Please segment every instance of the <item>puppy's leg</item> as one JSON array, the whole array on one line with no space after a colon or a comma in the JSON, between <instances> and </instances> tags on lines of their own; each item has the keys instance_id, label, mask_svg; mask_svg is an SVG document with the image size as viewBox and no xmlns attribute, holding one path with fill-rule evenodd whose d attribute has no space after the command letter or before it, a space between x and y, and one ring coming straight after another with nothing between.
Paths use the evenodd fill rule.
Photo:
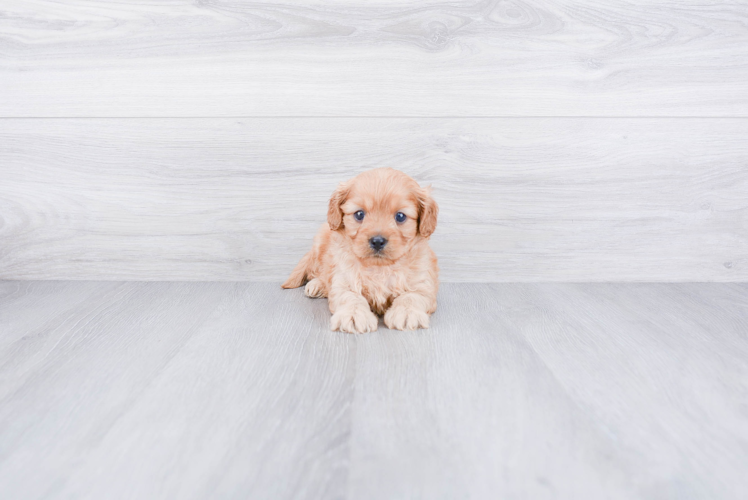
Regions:
<instances>
[{"instance_id":1,"label":"puppy's leg","mask_svg":"<svg viewBox=\"0 0 748 500\"><path fill-rule=\"evenodd\" d=\"M331 318L331 330L338 330L349 333L363 333L376 331L378 327L378 318L371 310L369 305L365 298L361 295L352 291L338 291L330 294L329 303L330 309L333 314Z\"/></svg>"},{"instance_id":2,"label":"puppy's leg","mask_svg":"<svg viewBox=\"0 0 748 500\"><path fill-rule=\"evenodd\" d=\"M316 298L325 297L327 293L324 286L322 282L319 278L314 278L306 284L305 289L305 295L312 298Z\"/></svg>"},{"instance_id":3,"label":"puppy's leg","mask_svg":"<svg viewBox=\"0 0 748 500\"><path fill-rule=\"evenodd\" d=\"M309 271L313 261L313 251L310 251L302 257L302 258L296 266L287 280L281 286L286 289L301 287L306 281L308 277Z\"/></svg>"},{"instance_id":4,"label":"puppy's leg","mask_svg":"<svg viewBox=\"0 0 748 500\"><path fill-rule=\"evenodd\" d=\"M420 328L429 328L429 316L435 309L435 297L433 297L416 292L409 292L401 295L394 299L392 305L386 312L384 316L384 321L386 326L391 329L404 330L414 330Z\"/></svg>"}]
</instances>

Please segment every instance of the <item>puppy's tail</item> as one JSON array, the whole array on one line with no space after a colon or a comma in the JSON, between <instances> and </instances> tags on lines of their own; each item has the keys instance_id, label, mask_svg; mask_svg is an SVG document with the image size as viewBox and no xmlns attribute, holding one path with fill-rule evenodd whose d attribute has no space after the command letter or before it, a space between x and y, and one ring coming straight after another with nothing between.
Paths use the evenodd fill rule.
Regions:
<instances>
[{"instance_id":1,"label":"puppy's tail","mask_svg":"<svg viewBox=\"0 0 748 500\"><path fill-rule=\"evenodd\" d=\"M309 277L313 258L311 250L303 257L296 266L287 280L282 284L282 288L286 289L297 288L305 284Z\"/></svg>"}]
</instances>

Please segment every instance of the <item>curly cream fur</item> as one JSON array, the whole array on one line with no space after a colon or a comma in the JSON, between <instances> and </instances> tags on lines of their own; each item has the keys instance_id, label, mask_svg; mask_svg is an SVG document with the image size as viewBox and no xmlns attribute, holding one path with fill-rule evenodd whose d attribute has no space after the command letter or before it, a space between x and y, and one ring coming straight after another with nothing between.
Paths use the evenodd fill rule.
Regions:
<instances>
[{"instance_id":1,"label":"curly cream fur","mask_svg":"<svg viewBox=\"0 0 748 500\"><path fill-rule=\"evenodd\" d=\"M295 288L306 284L305 292L308 297L327 297L331 314L331 329L352 333L374 332L378 326L378 315L383 315L386 327L402 330L429 327L429 316L435 311L438 286L438 271L437 258L427 243L436 226L438 207L430 195L430 190L422 188L410 177L394 169L384 168L365 172L339 186L330 199L327 224L323 225L315 237L311 251L305 255L282 286L286 288ZM382 251L376 253L368 243L373 236L383 236L388 242ZM404 223L397 223L394 216L399 211L407 216ZM357 221L352 214L360 210L365 212L364 221Z\"/></svg>"}]
</instances>

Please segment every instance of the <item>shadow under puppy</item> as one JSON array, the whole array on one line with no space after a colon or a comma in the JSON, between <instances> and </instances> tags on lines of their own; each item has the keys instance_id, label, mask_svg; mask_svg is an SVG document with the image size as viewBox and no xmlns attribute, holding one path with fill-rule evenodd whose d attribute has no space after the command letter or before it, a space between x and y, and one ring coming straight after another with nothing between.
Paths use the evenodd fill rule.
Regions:
<instances>
[{"instance_id":1,"label":"shadow under puppy","mask_svg":"<svg viewBox=\"0 0 748 500\"><path fill-rule=\"evenodd\" d=\"M315 237L312 249L300 261L282 288L296 288L306 283L305 294L310 297L327 297L331 314L331 329L352 333L374 332L378 326L377 314L384 315L384 323L389 328L403 330L429 327L429 315L435 311L438 286L438 268L436 256L427 243L436 226L438 207L430 194L430 188L421 188L410 176L390 168L381 168L368 171L340 184L329 201L328 224L323 225Z\"/></svg>"}]
</instances>

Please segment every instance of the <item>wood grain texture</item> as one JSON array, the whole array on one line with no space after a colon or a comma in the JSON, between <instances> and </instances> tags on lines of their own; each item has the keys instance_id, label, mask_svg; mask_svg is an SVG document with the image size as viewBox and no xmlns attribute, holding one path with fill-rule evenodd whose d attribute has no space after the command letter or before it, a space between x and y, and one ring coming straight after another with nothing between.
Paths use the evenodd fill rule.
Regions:
<instances>
[{"instance_id":1,"label":"wood grain texture","mask_svg":"<svg viewBox=\"0 0 748 500\"><path fill-rule=\"evenodd\" d=\"M247 491L259 492L261 498L339 498L344 494L355 359L354 338L328 336L325 304L282 293L277 286L222 283L64 283L2 282L0 337L12 336L0 348L0 498L179 498L236 497ZM66 295L91 297L75 305Z\"/></svg>"},{"instance_id":2,"label":"wood grain texture","mask_svg":"<svg viewBox=\"0 0 748 500\"><path fill-rule=\"evenodd\" d=\"M337 183L369 168L393 165L425 184L432 184L442 211L432 244L439 257L443 281L486 282L517 281L742 281L748 277L748 119L355 119L264 119L0 119L0 279L263 280L281 282L311 245L312 236L325 219L327 201Z\"/></svg>"},{"instance_id":3,"label":"wood grain texture","mask_svg":"<svg viewBox=\"0 0 748 500\"><path fill-rule=\"evenodd\" d=\"M401 332L386 330L358 336L329 332L326 301L305 298L301 290L282 291L276 284L249 283L0 282L0 496L4 498L503 498L742 499L748 486L744 472L748 466L748 386L748 284L447 284L440 289L439 306L429 331Z\"/></svg>"},{"instance_id":4,"label":"wood grain texture","mask_svg":"<svg viewBox=\"0 0 748 500\"><path fill-rule=\"evenodd\" d=\"M265 2L165 0L116 3L93 1L5 0L0 25L0 117L149 116L599 116L748 116L748 5L744 0L712 1L561 1L423 2L414 0L395 2Z\"/></svg>"}]
</instances>

